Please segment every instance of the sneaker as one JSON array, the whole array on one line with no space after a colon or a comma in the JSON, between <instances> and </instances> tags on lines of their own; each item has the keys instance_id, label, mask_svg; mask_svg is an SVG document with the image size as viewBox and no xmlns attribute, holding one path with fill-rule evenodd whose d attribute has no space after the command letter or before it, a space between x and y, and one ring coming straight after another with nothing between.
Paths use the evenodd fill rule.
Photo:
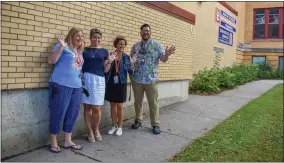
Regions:
<instances>
[{"instance_id":1,"label":"sneaker","mask_svg":"<svg viewBox=\"0 0 284 163\"><path fill-rule=\"evenodd\" d=\"M108 132L109 136L110 135L114 134L117 130L117 129L118 128L113 126Z\"/></svg>"},{"instance_id":2,"label":"sneaker","mask_svg":"<svg viewBox=\"0 0 284 163\"><path fill-rule=\"evenodd\" d=\"M141 125L142 127L142 123L137 121L136 120L134 124L132 124L132 129L138 129Z\"/></svg>"},{"instance_id":3,"label":"sneaker","mask_svg":"<svg viewBox=\"0 0 284 163\"><path fill-rule=\"evenodd\" d=\"M115 135L117 136L121 136L122 134L122 128L118 128Z\"/></svg>"},{"instance_id":4,"label":"sneaker","mask_svg":"<svg viewBox=\"0 0 284 163\"><path fill-rule=\"evenodd\" d=\"M160 128L159 126L154 126L153 129L153 134L155 134L156 135L161 133Z\"/></svg>"}]
</instances>

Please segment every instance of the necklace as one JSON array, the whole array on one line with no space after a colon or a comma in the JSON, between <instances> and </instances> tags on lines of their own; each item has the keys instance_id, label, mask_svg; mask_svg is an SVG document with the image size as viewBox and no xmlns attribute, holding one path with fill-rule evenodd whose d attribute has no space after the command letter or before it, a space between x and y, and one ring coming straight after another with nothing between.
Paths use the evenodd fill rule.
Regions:
<instances>
[{"instance_id":1,"label":"necklace","mask_svg":"<svg viewBox=\"0 0 284 163\"><path fill-rule=\"evenodd\" d=\"M92 54L92 58L94 58L96 53L98 49L97 47L95 53L93 52L93 48L91 48Z\"/></svg>"},{"instance_id":2,"label":"necklace","mask_svg":"<svg viewBox=\"0 0 284 163\"><path fill-rule=\"evenodd\" d=\"M81 56L77 53L75 51L75 57L76 63L77 65L81 65L82 64L82 60Z\"/></svg>"},{"instance_id":3,"label":"necklace","mask_svg":"<svg viewBox=\"0 0 284 163\"><path fill-rule=\"evenodd\" d=\"M76 68L78 70L82 69L81 68L82 62L83 64L83 59L81 55L78 54L79 51L76 49L75 49L71 52L73 52L74 58L74 64L71 65Z\"/></svg>"}]
</instances>

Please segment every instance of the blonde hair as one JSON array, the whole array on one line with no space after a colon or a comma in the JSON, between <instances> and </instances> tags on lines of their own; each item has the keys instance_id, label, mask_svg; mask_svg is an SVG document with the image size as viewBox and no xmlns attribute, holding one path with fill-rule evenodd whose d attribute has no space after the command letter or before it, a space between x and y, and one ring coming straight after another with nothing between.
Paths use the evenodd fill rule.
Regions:
<instances>
[{"instance_id":1,"label":"blonde hair","mask_svg":"<svg viewBox=\"0 0 284 163\"><path fill-rule=\"evenodd\" d=\"M64 41L69 45L72 51L74 50L73 44L72 43L72 39L76 33L81 32L82 32L83 35L83 31L81 29L73 27L68 33L67 36L66 36ZM77 49L82 53L84 49L84 41Z\"/></svg>"}]
</instances>

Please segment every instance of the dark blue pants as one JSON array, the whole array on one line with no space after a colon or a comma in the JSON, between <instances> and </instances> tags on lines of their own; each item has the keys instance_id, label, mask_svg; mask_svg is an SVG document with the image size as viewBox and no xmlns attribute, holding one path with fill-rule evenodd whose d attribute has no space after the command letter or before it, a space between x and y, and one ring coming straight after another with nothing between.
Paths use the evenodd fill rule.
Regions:
<instances>
[{"instance_id":1,"label":"dark blue pants","mask_svg":"<svg viewBox=\"0 0 284 163\"><path fill-rule=\"evenodd\" d=\"M81 102L82 90L81 88L73 88L64 86L54 83L50 82L49 85L49 96L50 118L50 133L53 134L59 134L60 132L61 126L63 121L63 131L67 133L72 133L74 128L75 123L79 113L80 107Z\"/></svg>"}]
</instances>

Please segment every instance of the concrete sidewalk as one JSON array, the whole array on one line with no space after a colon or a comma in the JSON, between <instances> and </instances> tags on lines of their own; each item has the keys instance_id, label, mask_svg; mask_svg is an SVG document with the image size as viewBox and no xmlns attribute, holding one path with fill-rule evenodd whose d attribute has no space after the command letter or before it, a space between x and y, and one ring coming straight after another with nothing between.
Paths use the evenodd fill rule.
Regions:
<instances>
[{"instance_id":1,"label":"concrete sidewalk","mask_svg":"<svg viewBox=\"0 0 284 163\"><path fill-rule=\"evenodd\" d=\"M8 159L4 159L3 161L27 162L31 161L48 162L69 162L114 161L114 162L121 161L133 162L136 161L167 161L167 159L173 156L183 148L190 144L193 140L207 132L219 123L253 99L258 97L276 85L284 82L277 80L262 80L249 83L232 90L226 91L218 95L212 96L202 96L190 95L187 101L182 103L178 103L161 109L160 114L161 126L162 134L153 136L148 116L145 116L143 126L137 130L130 129L133 119L126 121L124 125L123 135L119 137L111 135L107 135L107 131L109 127L102 129L103 141L99 142L91 143L86 142L86 135L81 136L74 139L74 142L82 145L84 150L78 151L65 150L61 145L61 153L57 154L52 154L46 146Z\"/></svg>"}]
</instances>

